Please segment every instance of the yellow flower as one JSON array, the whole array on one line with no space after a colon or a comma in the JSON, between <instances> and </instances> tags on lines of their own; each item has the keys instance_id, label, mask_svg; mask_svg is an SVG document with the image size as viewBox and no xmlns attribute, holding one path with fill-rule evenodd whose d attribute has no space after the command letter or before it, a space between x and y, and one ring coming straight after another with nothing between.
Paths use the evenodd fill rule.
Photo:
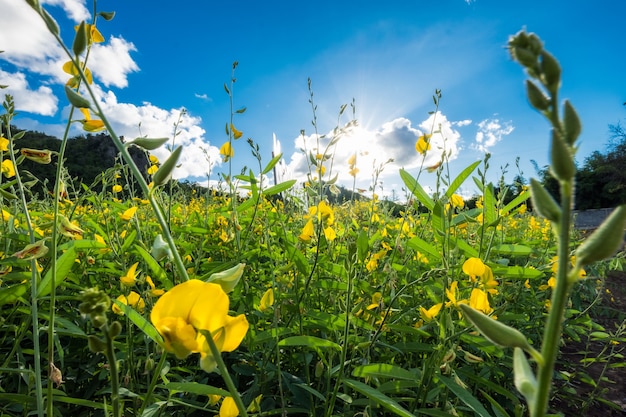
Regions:
<instances>
[{"instance_id":1,"label":"yellow flower","mask_svg":"<svg viewBox=\"0 0 626 417\"><path fill-rule=\"evenodd\" d=\"M228 162L230 158L234 157L234 151L230 142L226 142L221 146L220 151L220 156L221 154L224 162Z\"/></svg>"},{"instance_id":2,"label":"yellow flower","mask_svg":"<svg viewBox=\"0 0 626 417\"><path fill-rule=\"evenodd\" d=\"M78 108L84 116L86 118L78 121L82 124L84 130L90 132L96 132L104 130L106 128L103 121L98 119L92 119L89 110L86 108Z\"/></svg>"},{"instance_id":3,"label":"yellow flower","mask_svg":"<svg viewBox=\"0 0 626 417\"><path fill-rule=\"evenodd\" d=\"M219 417L236 417L240 414L234 399L230 396L224 398L220 407L219 413Z\"/></svg>"},{"instance_id":4,"label":"yellow flower","mask_svg":"<svg viewBox=\"0 0 626 417\"><path fill-rule=\"evenodd\" d=\"M238 139L242 137L243 133L241 131L237 130L233 124L231 124L230 126L233 134L234 139Z\"/></svg>"},{"instance_id":5,"label":"yellow flower","mask_svg":"<svg viewBox=\"0 0 626 417\"><path fill-rule=\"evenodd\" d=\"M4 137L0 135L0 151L8 151L9 140Z\"/></svg>"},{"instance_id":6,"label":"yellow flower","mask_svg":"<svg viewBox=\"0 0 626 417\"><path fill-rule=\"evenodd\" d=\"M305 225L299 237L299 239L305 242L309 242L315 234L313 220L309 219Z\"/></svg>"},{"instance_id":7,"label":"yellow flower","mask_svg":"<svg viewBox=\"0 0 626 417\"><path fill-rule=\"evenodd\" d=\"M459 304L463 303L467 303L467 300L457 300L457 299L459 295L458 285L458 281L455 281L451 283L450 287L445 290L446 295L449 301L445 303L446 307L452 306L457 307L458 307Z\"/></svg>"},{"instance_id":8,"label":"yellow flower","mask_svg":"<svg viewBox=\"0 0 626 417\"><path fill-rule=\"evenodd\" d=\"M165 290L161 289L157 289L151 277L150 276L146 276L146 281L150 287L150 295L153 297L159 297L165 293Z\"/></svg>"},{"instance_id":9,"label":"yellow flower","mask_svg":"<svg viewBox=\"0 0 626 417\"><path fill-rule=\"evenodd\" d=\"M156 165L151 165L147 170L147 174L149 175L153 175L157 172L159 167Z\"/></svg>"},{"instance_id":10,"label":"yellow flower","mask_svg":"<svg viewBox=\"0 0 626 417\"><path fill-rule=\"evenodd\" d=\"M117 184L112 187L112 191L113 193L117 193L122 192L123 188L121 185Z\"/></svg>"},{"instance_id":11,"label":"yellow flower","mask_svg":"<svg viewBox=\"0 0 626 417\"><path fill-rule=\"evenodd\" d=\"M45 240L40 240L32 244L26 245L22 250L17 252L11 255L19 259L28 260L37 259L42 257L47 254L49 249L45 244Z\"/></svg>"},{"instance_id":12,"label":"yellow flower","mask_svg":"<svg viewBox=\"0 0 626 417\"><path fill-rule=\"evenodd\" d=\"M78 69L75 66L73 61L66 61L62 67L63 71L68 74L73 76L67 81L66 85L72 88L77 88L80 80L80 77ZM93 77L91 72L88 67L83 67L83 71L87 80L88 84L93 84Z\"/></svg>"},{"instance_id":13,"label":"yellow flower","mask_svg":"<svg viewBox=\"0 0 626 417\"><path fill-rule=\"evenodd\" d=\"M152 165L156 165L159 164L159 159L154 155L150 154L149 158L150 162Z\"/></svg>"},{"instance_id":14,"label":"yellow flower","mask_svg":"<svg viewBox=\"0 0 626 417\"><path fill-rule=\"evenodd\" d=\"M10 159L6 159L2 161L1 167L2 175L3 173L6 178L11 178L15 176L15 167Z\"/></svg>"},{"instance_id":15,"label":"yellow flower","mask_svg":"<svg viewBox=\"0 0 626 417\"><path fill-rule=\"evenodd\" d=\"M130 287L134 285L136 281L136 279L140 272L136 272L137 267L139 262L135 262L129 269L125 275L120 277L120 282L125 286Z\"/></svg>"},{"instance_id":16,"label":"yellow flower","mask_svg":"<svg viewBox=\"0 0 626 417\"><path fill-rule=\"evenodd\" d=\"M129 221L134 217L137 210L137 207L132 207L124 211L124 213L120 214L120 218L126 221Z\"/></svg>"},{"instance_id":17,"label":"yellow flower","mask_svg":"<svg viewBox=\"0 0 626 417\"><path fill-rule=\"evenodd\" d=\"M274 296L274 292L272 288L269 288L264 294L261 299L260 302L259 307L259 311L264 312L269 309L273 305L275 300Z\"/></svg>"},{"instance_id":18,"label":"yellow flower","mask_svg":"<svg viewBox=\"0 0 626 417\"><path fill-rule=\"evenodd\" d=\"M51 150L39 150L27 148L23 148L19 151L24 157L37 163L43 164L47 164L51 163Z\"/></svg>"},{"instance_id":19,"label":"yellow flower","mask_svg":"<svg viewBox=\"0 0 626 417\"><path fill-rule=\"evenodd\" d=\"M469 305L473 308L480 311L484 312L485 314L489 314L494 311L489 304L487 293L482 290L478 288L473 288L470 296Z\"/></svg>"},{"instance_id":20,"label":"yellow flower","mask_svg":"<svg viewBox=\"0 0 626 417\"><path fill-rule=\"evenodd\" d=\"M104 42L104 38L95 25L89 24L85 24L85 27L89 44L94 43L100 43ZM73 29L78 30L79 26L75 26Z\"/></svg>"},{"instance_id":21,"label":"yellow flower","mask_svg":"<svg viewBox=\"0 0 626 417\"><path fill-rule=\"evenodd\" d=\"M58 228L59 232L63 235L70 238L80 240L84 232L81 228L62 215L58 215L61 221Z\"/></svg>"},{"instance_id":22,"label":"yellow flower","mask_svg":"<svg viewBox=\"0 0 626 417\"><path fill-rule=\"evenodd\" d=\"M428 322L434 319L439 313L443 305L443 303L438 303L430 307L427 311L424 307L420 306L420 315L423 320L427 322Z\"/></svg>"},{"instance_id":23,"label":"yellow flower","mask_svg":"<svg viewBox=\"0 0 626 417\"><path fill-rule=\"evenodd\" d=\"M453 207L458 208L460 209L464 207L464 202L463 198L460 195L454 194L450 197L450 202Z\"/></svg>"},{"instance_id":24,"label":"yellow flower","mask_svg":"<svg viewBox=\"0 0 626 417\"><path fill-rule=\"evenodd\" d=\"M123 294L117 297L117 300L124 304L134 308L140 313L143 313L145 306L145 302L137 292L131 291L127 296ZM123 315L123 312L114 302L112 306L112 311L116 314Z\"/></svg>"},{"instance_id":25,"label":"yellow flower","mask_svg":"<svg viewBox=\"0 0 626 417\"><path fill-rule=\"evenodd\" d=\"M465 274L469 275L472 280L483 275L486 267L482 260L478 258L472 257L466 260L463 265L462 269Z\"/></svg>"},{"instance_id":26,"label":"yellow flower","mask_svg":"<svg viewBox=\"0 0 626 417\"><path fill-rule=\"evenodd\" d=\"M424 155L428 152L427 151L431 149L431 146L429 141L430 135L423 135L418 138L418 140L416 143L416 151L421 154Z\"/></svg>"},{"instance_id":27,"label":"yellow flower","mask_svg":"<svg viewBox=\"0 0 626 417\"><path fill-rule=\"evenodd\" d=\"M199 280L193 279L177 285L160 297L155 304L151 314L151 320L156 329L164 337L164 346L167 351L173 353L180 359L185 358L192 353L201 353L200 367L208 372L212 372L217 366L205 337L199 330L203 330L211 334L218 349L222 352L232 351L238 347L248 330L249 324L244 314L234 317L228 315L229 301L228 296L218 284L208 283Z\"/></svg>"}]
</instances>

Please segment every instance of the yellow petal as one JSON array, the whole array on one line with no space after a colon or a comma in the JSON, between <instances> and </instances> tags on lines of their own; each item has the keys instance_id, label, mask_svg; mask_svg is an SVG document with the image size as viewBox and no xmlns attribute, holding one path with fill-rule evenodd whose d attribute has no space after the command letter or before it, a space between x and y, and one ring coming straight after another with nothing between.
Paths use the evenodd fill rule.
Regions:
<instances>
[{"instance_id":1,"label":"yellow petal","mask_svg":"<svg viewBox=\"0 0 626 417\"><path fill-rule=\"evenodd\" d=\"M480 259L475 257L471 257L464 262L462 269L464 273L470 276L476 277L477 276L482 276L485 272L485 264Z\"/></svg>"},{"instance_id":2,"label":"yellow petal","mask_svg":"<svg viewBox=\"0 0 626 417\"><path fill-rule=\"evenodd\" d=\"M239 411L235 402L232 397L225 397L221 405L219 413L219 417L236 417L239 415Z\"/></svg>"}]
</instances>

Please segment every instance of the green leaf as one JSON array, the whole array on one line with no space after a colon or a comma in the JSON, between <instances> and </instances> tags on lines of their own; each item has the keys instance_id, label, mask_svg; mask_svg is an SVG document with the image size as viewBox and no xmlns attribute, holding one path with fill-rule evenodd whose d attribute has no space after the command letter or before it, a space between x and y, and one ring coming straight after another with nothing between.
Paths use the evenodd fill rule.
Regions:
<instances>
[{"instance_id":1,"label":"green leaf","mask_svg":"<svg viewBox=\"0 0 626 417\"><path fill-rule=\"evenodd\" d=\"M486 410L482 404L468 391L464 388L459 385L452 379L440 375L439 379L448 389L454 393L457 398L458 398L476 413L479 417L491 417L490 413Z\"/></svg>"},{"instance_id":2,"label":"green leaf","mask_svg":"<svg viewBox=\"0 0 626 417\"><path fill-rule=\"evenodd\" d=\"M290 347L300 346L310 348L319 348L321 349L328 348L340 351L341 347L336 343L329 340L323 339L317 337L311 336L306 336L293 336L280 340L278 344L280 346L292 346Z\"/></svg>"},{"instance_id":3,"label":"green leaf","mask_svg":"<svg viewBox=\"0 0 626 417\"><path fill-rule=\"evenodd\" d=\"M154 326L144 317L131 307L117 300L112 300L121 310L131 322L136 325L139 329L143 331L145 335L152 339L156 343L162 346L164 342L162 336L158 332Z\"/></svg>"},{"instance_id":4,"label":"green leaf","mask_svg":"<svg viewBox=\"0 0 626 417\"><path fill-rule=\"evenodd\" d=\"M390 411L396 415L404 417L416 417L394 400L377 390L359 381L350 379L344 379L343 383L373 401L380 406L381 406Z\"/></svg>"},{"instance_id":5,"label":"green leaf","mask_svg":"<svg viewBox=\"0 0 626 417\"><path fill-rule=\"evenodd\" d=\"M502 213L506 213L507 214L513 209L524 202L525 201L531 196L530 191L527 190L522 192L515 198L510 202L502 208Z\"/></svg>"},{"instance_id":6,"label":"green leaf","mask_svg":"<svg viewBox=\"0 0 626 417\"><path fill-rule=\"evenodd\" d=\"M503 256L529 256L532 252L532 248L525 245L515 244L497 244L492 247L492 252Z\"/></svg>"},{"instance_id":7,"label":"green leaf","mask_svg":"<svg viewBox=\"0 0 626 417\"><path fill-rule=\"evenodd\" d=\"M448 237L451 243L459 249L464 252L465 256L470 257L479 257L479 255L478 250L477 250L472 246L462 239L459 239L453 236Z\"/></svg>"},{"instance_id":8,"label":"green leaf","mask_svg":"<svg viewBox=\"0 0 626 417\"><path fill-rule=\"evenodd\" d=\"M484 188L484 203L483 201L485 225L491 225L496 219L496 211L495 207L496 201L494 194L493 185L494 184L490 183Z\"/></svg>"},{"instance_id":9,"label":"green leaf","mask_svg":"<svg viewBox=\"0 0 626 417\"><path fill-rule=\"evenodd\" d=\"M171 281L165 271L160 265L152 256L149 252L139 245L135 243L134 248L137 252L144 260L152 272L152 277L160 282L166 289L170 289L173 285Z\"/></svg>"},{"instance_id":10,"label":"green leaf","mask_svg":"<svg viewBox=\"0 0 626 417\"><path fill-rule=\"evenodd\" d=\"M464 169L452 182L447 190L445 194L446 197L450 198L454 193L465 181L472 173L481 162L480 160L476 161Z\"/></svg>"},{"instance_id":11,"label":"green leaf","mask_svg":"<svg viewBox=\"0 0 626 417\"><path fill-rule=\"evenodd\" d=\"M293 179L295 180L289 180L268 188L263 191L264 196L269 196L274 195L280 193L289 189L295 184L297 180Z\"/></svg>"},{"instance_id":12,"label":"green leaf","mask_svg":"<svg viewBox=\"0 0 626 417\"><path fill-rule=\"evenodd\" d=\"M543 272L534 268L517 266L510 266L506 267L502 266L492 266L492 270L495 276L503 278L528 279L536 279L545 276Z\"/></svg>"},{"instance_id":13,"label":"green leaf","mask_svg":"<svg viewBox=\"0 0 626 417\"><path fill-rule=\"evenodd\" d=\"M426 255L428 259L433 261L438 260L442 257L441 256L440 252L432 245L424 240L418 237L413 237L407 242L407 246Z\"/></svg>"},{"instance_id":14,"label":"green leaf","mask_svg":"<svg viewBox=\"0 0 626 417\"><path fill-rule=\"evenodd\" d=\"M404 169L400 169L400 175L409 192L415 196L428 210L432 211L435 204L431 197L427 194L420 184L416 181L414 177Z\"/></svg>"},{"instance_id":15,"label":"green leaf","mask_svg":"<svg viewBox=\"0 0 626 417\"><path fill-rule=\"evenodd\" d=\"M281 153L272 158L265 168L263 169L262 174L263 175L264 175L270 172L280 160L282 158L283 154Z\"/></svg>"},{"instance_id":16,"label":"green leaf","mask_svg":"<svg viewBox=\"0 0 626 417\"><path fill-rule=\"evenodd\" d=\"M56 260L56 274L55 287L64 281L68 275L75 262L76 256L75 248L72 246ZM50 294L52 286L52 269L50 269L40 283L37 292L37 296L40 297L46 296Z\"/></svg>"},{"instance_id":17,"label":"green leaf","mask_svg":"<svg viewBox=\"0 0 626 417\"><path fill-rule=\"evenodd\" d=\"M357 257L360 262L363 262L366 258L369 252L369 243L367 233L365 230L361 230L357 238Z\"/></svg>"},{"instance_id":18,"label":"green leaf","mask_svg":"<svg viewBox=\"0 0 626 417\"><path fill-rule=\"evenodd\" d=\"M380 363L371 363L373 364L362 365L355 368L352 373L353 376L358 377L388 378L412 381L416 381L418 376L414 373L398 366L390 364Z\"/></svg>"},{"instance_id":19,"label":"green leaf","mask_svg":"<svg viewBox=\"0 0 626 417\"><path fill-rule=\"evenodd\" d=\"M230 397L231 395L228 391L215 387L208 385L198 383L194 382L171 382L164 385L170 391L186 392L199 395L218 395L226 397Z\"/></svg>"},{"instance_id":20,"label":"green leaf","mask_svg":"<svg viewBox=\"0 0 626 417\"><path fill-rule=\"evenodd\" d=\"M0 306L11 303L13 303L21 298L28 290L31 284L26 283L22 283L8 287L0 288Z\"/></svg>"},{"instance_id":21,"label":"green leaf","mask_svg":"<svg viewBox=\"0 0 626 417\"><path fill-rule=\"evenodd\" d=\"M126 253L134 242L137 236L137 230L133 229L128 235L125 239L120 250L120 253Z\"/></svg>"}]
</instances>

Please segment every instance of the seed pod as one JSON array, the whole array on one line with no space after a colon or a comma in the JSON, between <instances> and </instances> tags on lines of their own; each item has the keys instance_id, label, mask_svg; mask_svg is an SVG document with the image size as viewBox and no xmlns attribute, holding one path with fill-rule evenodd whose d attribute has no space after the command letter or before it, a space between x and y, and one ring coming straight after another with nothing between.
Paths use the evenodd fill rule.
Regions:
<instances>
[{"instance_id":1,"label":"seed pod","mask_svg":"<svg viewBox=\"0 0 626 417\"><path fill-rule=\"evenodd\" d=\"M530 104L536 109L540 111L544 111L548 109L550 105L550 101L534 82L526 79L526 86L527 94Z\"/></svg>"},{"instance_id":2,"label":"seed pod","mask_svg":"<svg viewBox=\"0 0 626 417\"><path fill-rule=\"evenodd\" d=\"M535 179L531 179L530 186L531 195L533 206L541 216L552 222L558 223L560 221L561 213L561 208L551 195L547 192L541 183Z\"/></svg>"},{"instance_id":3,"label":"seed pod","mask_svg":"<svg viewBox=\"0 0 626 417\"><path fill-rule=\"evenodd\" d=\"M484 336L494 344L504 347L518 347L527 350L533 349L528 342L526 337L519 331L487 316L466 304L458 304L465 315L469 320L480 332Z\"/></svg>"},{"instance_id":4,"label":"seed pod","mask_svg":"<svg viewBox=\"0 0 626 417\"><path fill-rule=\"evenodd\" d=\"M551 169L554 175L558 180L567 181L571 181L575 174L576 168L570 145L569 146L557 131L553 129L552 131L551 150Z\"/></svg>"},{"instance_id":5,"label":"seed pod","mask_svg":"<svg viewBox=\"0 0 626 417\"><path fill-rule=\"evenodd\" d=\"M576 252L576 260L577 266L583 267L589 264L609 257L615 253L623 242L624 230L626 226L626 205L620 205L611 214L578 248Z\"/></svg>"},{"instance_id":6,"label":"seed pod","mask_svg":"<svg viewBox=\"0 0 626 417\"><path fill-rule=\"evenodd\" d=\"M563 121L565 133L565 139L567 143L571 146L573 146L576 140L582 131L582 127L580 119L577 113L574 108L569 101L570 100L565 100L564 105L564 112Z\"/></svg>"},{"instance_id":7,"label":"seed pod","mask_svg":"<svg viewBox=\"0 0 626 417\"><path fill-rule=\"evenodd\" d=\"M541 56L541 63L540 65L545 85L548 89L553 94L557 92L560 85L561 68L558 62L555 57L546 51L542 51Z\"/></svg>"},{"instance_id":8,"label":"seed pod","mask_svg":"<svg viewBox=\"0 0 626 417\"><path fill-rule=\"evenodd\" d=\"M519 392L523 394L531 409L533 409L532 403L534 405L537 386L536 379L524 353L522 349L515 347L514 352L513 361L514 383Z\"/></svg>"},{"instance_id":9,"label":"seed pod","mask_svg":"<svg viewBox=\"0 0 626 417\"><path fill-rule=\"evenodd\" d=\"M182 152L182 147L178 146L172 153L153 176L153 182L155 188L160 185L165 184L171 177L173 170L174 170Z\"/></svg>"}]
</instances>

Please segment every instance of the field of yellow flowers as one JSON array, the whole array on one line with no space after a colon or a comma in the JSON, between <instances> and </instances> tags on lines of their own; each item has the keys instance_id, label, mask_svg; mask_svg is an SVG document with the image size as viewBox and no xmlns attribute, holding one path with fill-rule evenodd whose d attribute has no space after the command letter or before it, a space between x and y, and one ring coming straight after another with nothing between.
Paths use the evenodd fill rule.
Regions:
<instances>
[{"instance_id":1,"label":"field of yellow flowers","mask_svg":"<svg viewBox=\"0 0 626 417\"><path fill-rule=\"evenodd\" d=\"M447 177L445 154L439 167L433 167L447 188L435 198L426 193L418 181L422 172L399 172L411 198L399 211L374 196L338 204L328 202L336 186L323 175L333 156L325 145L309 151L310 177L303 190L297 190L293 180L262 189L253 174L225 177L226 193L199 188L186 191L168 180L181 155L178 147L165 162L149 154L168 139L139 138L122 144L90 93L91 74L82 57L102 36L94 25L82 23L68 52L66 92L86 131L108 130L125 162L103 173L101 193L79 186L69 193L60 155L44 149L23 149L10 127L14 112L13 97L6 96L2 121L7 136L0 139L2 210L0 226L0 416L185 416L189 415L252 416L288 415L307 416L544 416L556 399L583 410L603 401L600 389L577 403L571 390L586 376L569 372L571 365L557 360L561 344L588 339L605 347L597 361L621 360L625 327L604 328L594 320L594 306L603 295L602 279L607 269L621 267L623 258L597 262L612 255L621 239L626 211L622 206L590 237L584 240L570 229L573 153L579 128L574 108L566 102L562 121L554 101L557 64L535 35L521 32L510 40L511 55L528 71L530 103L552 121L556 130L552 146L565 151L552 155L552 171L561 183L562 201L557 203L535 180L509 203L504 203L505 190L485 181L489 157L468 166L455 178ZM42 199L30 198L20 164L26 159L59 167L52 194ZM475 208L468 209L457 191L464 182L473 180L482 193ZM138 171L127 151L132 145L144 149L152 164L146 174ZM234 159L231 143L243 135L231 124L221 152L226 163ZM35 1L29 2L58 39L58 28L44 9ZM416 142L416 158L430 152L429 134ZM241 199L234 177L250 192ZM279 160L278 155L261 170L266 175ZM358 175L356 160L351 160L350 175ZM341 136L341 126L329 143ZM602 380L584 382L598 387Z\"/></svg>"}]
</instances>

